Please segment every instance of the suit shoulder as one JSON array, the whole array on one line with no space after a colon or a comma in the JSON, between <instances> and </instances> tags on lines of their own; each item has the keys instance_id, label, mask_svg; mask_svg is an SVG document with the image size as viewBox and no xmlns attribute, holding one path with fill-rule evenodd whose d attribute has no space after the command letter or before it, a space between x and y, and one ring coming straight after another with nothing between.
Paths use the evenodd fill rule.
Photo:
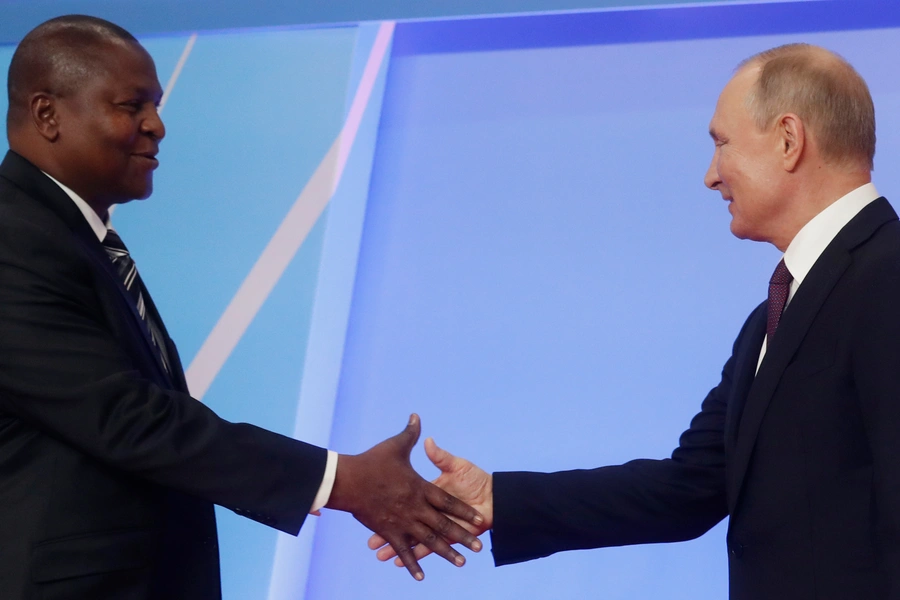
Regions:
<instances>
[{"instance_id":1,"label":"suit shoulder","mask_svg":"<svg viewBox=\"0 0 900 600\"><path fill-rule=\"evenodd\" d=\"M54 247L69 248L74 244L74 237L70 228L51 210L16 187L0 179L0 249L5 248L20 251L36 246L49 249Z\"/></svg>"},{"instance_id":2,"label":"suit shoulder","mask_svg":"<svg viewBox=\"0 0 900 600\"><path fill-rule=\"evenodd\" d=\"M900 266L900 220L895 219L886 222L876 230L868 241L855 249L853 253L855 259L882 265L886 267L895 266Z\"/></svg>"},{"instance_id":3,"label":"suit shoulder","mask_svg":"<svg viewBox=\"0 0 900 600\"><path fill-rule=\"evenodd\" d=\"M900 220L891 220L879 227L870 238L851 251L850 281L861 296L894 296L900 301Z\"/></svg>"}]
</instances>

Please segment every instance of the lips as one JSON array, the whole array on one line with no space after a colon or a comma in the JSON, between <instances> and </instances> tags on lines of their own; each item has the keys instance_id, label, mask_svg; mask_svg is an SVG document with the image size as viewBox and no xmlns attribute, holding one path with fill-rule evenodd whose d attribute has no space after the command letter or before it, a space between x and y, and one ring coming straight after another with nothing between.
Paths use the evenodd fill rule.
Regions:
<instances>
[{"instance_id":1,"label":"lips","mask_svg":"<svg viewBox=\"0 0 900 600\"><path fill-rule=\"evenodd\" d=\"M159 162L156 156L157 152L153 152L137 153L132 156L134 156L143 162L147 162L151 168L155 168L158 166Z\"/></svg>"}]
</instances>

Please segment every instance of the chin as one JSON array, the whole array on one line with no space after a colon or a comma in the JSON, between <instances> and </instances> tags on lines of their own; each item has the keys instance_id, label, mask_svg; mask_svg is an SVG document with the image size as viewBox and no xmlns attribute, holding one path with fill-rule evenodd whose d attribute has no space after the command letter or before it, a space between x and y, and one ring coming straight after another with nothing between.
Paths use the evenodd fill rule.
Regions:
<instances>
[{"instance_id":1,"label":"chin","mask_svg":"<svg viewBox=\"0 0 900 600\"><path fill-rule=\"evenodd\" d=\"M746 235L737 219L733 217L730 226L730 230L733 235L739 239L748 239L748 236Z\"/></svg>"},{"instance_id":2,"label":"chin","mask_svg":"<svg viewBox=\"0 0 900 600\"><path fill-rule=\"evenodd\" d=\"M761 235L758 231L754 232L751 228L743 227L733 219L731 223L730 229L733 235L739 239L760 242L771 242L770 238L764 235Z\"/></svg>"},{"instance_id":3,"label":"chin","mask_svg":"<svg viewBox=\"0 0 900 600\"><path fill-rule=\"evenodd\" d=\"M147 184L141 187L134 190L134 193L131 197L136 200L142 200L146 199L150 197L153 191L153 187L152 182L148 182Z\"/></svg>"}]
</instances>

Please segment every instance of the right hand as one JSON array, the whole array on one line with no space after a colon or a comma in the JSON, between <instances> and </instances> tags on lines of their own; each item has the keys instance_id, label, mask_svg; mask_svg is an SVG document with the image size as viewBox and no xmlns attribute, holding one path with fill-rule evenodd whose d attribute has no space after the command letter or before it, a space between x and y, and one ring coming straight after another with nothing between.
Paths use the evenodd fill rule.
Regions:
<instances>
[{"instance_id":1,"label":"right hand","mask_svg":"<svg viewBox=\"0 0 900 600\"><path fill-rule=\"evenodd\" d=\"M425 450L428 457L437 468L441 470L441 475L432 482L442 489L478 511L485 519L477 526L455 519L463 527L476 536L491 528L493 521L493 505L492 476L469 461L456 456L437 446L432 437L425 440ZM376 551L376 557L382 561L386 561L398 555L382 536L375 534L368 541L369 548ZM423 558L433 551L420 543L413 549L416 560ZM394 560L397 566L405 566L399 557Z\"/></svg>"},{"instance_id":2,"label":"right hand","mask_svg":"<svg viewBox=\"0 0 900 600\"><path fill-rule=\"evenodd\" d=\"M412 469L409 459L410 453L420 434L421 424L417 415L412 414L405 430L359 455L343 455L339 457L334 486L326 507L349 512L366 527L379 534L379 538L390 545L414 578L420 581L424 576L413 550L426 547L458 566L465 564L465 558L450 546L454 543L461 543L477 553L483 547L479 539L460 525L476 528L483 524L484 519L476 510L422 478Z\"/></svg>"}]
</instances>

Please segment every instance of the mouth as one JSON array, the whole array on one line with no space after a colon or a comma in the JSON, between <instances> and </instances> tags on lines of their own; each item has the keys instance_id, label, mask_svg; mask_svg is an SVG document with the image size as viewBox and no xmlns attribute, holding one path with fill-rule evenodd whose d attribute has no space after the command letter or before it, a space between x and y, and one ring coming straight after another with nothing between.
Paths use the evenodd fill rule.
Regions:
<instances>
[{"instance_id":1,"label":"mouth","mask_svg":"<svg viewBox=\"0 0 900 600\"><path fill-rule=\"evenodd\" d=\"M155 168L159 165L159 161L156 157L157 151L150 151L152 152L136 153L133 156L137 158L142 162L147 162L151 168Z\"/></svg>"}]
</instances>

